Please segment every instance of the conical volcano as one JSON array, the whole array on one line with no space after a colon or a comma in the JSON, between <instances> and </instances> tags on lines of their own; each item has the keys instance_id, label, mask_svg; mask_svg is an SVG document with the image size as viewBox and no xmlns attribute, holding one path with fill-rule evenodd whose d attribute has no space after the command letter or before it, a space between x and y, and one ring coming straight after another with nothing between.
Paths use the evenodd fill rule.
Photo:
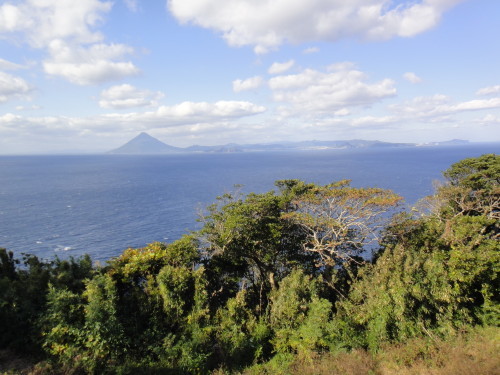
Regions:
<instances>
[{"instance_id":1,"label":"conical volcano","mask_svg":"<svg viewBox=\"0 0 500 375\"><path fill-rule=\"evenodd\" d=\"M122 146L109 152L111 153L116 154L160 154L180 152L181 149L164 143L157 139L144 132L143 132Z\"/></svg>"}]
</instances>

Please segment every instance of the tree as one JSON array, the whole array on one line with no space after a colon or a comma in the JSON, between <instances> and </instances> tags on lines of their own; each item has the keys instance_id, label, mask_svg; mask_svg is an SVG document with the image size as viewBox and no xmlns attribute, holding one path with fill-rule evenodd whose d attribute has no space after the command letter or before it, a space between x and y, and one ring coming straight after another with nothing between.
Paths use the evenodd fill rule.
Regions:
<instances>
[{"instance_id":1,"label":"tree","mask_svg":"<svg viewBox=\"0 0 500 375\"><path fill-rule=\"evenodd\" d=\"M464 326L486 322L494 323L491 318L499 314L498 278L500 259L498 243L486 229L495 221L484 216L461 216L453 218L450 227L435 217L412 219L402 224L405 228L398 240L390 243L378 257L375 264L364 267L358 280L353 283L348 298L340 301L336 304L338 336L347 342L361 343L375 350L383 341L402 341L411 337L433 335L444 336Z\"/></svg>"},{"instance_id":2,"label":"tree","mask_svg":"<svg viewBox=\"0 0 500 375\"><path fill-rule=\"evenodd\" d=\"M254 300L260 312L264 313L268 292L277 287L277 283L282 279L295 267L301 267L314 273L315 254L306 253L301 245L304 238L302 231L295 223L283 219L282 214L294 209L291 201L293 194L288 190L284 189L278 193L273 191L261 194L251 193L244 197L228 194L218 198L218 202L208 207L208 213L201 218L204 225L200 233L200 239L207 269L215 297L222 296L218 302L219 306L224 305L226 300L236 295L240 284L250 289L250 299Z\"/></svg>"},{"instance_id":3,"label":"tree","mask_svg":"<svg viewBox=\"0 0 500 375\"><path fill-rule=\"evenodd\" d=\"M447 170L443 174L447 180L445 185L441 186L436 194L431 201L435 213L444 218L459 215L485 215L490 218L496 219L500 219L500 156L493 154L486 154L476 158L468 158L454 164Z\"/></svg>"},{"instance_id":4,"label":"tree","mask_svg":"<svg viewBox=\"0 0 500 375\"><path fill-rule=\"evenodd\" d=\"M499 157L486 155L478 158L467 159L455 164L443 174L449 178L449 183L440 188L430 200L439 203L431 214L417 218L408 215L398 218L387 227L382 249L377 255L375 264L365 267L352 287L348 298L337 302L337 314L335 319L336 335L351 346L362 344L376 350L383 341L399 341L420 335L444 336L466 326L484 323L497 325L500 314L500 296L498 292L498 276L500 269L500 256L498 239L499 223L491 198L497 194L500 178Z\"/></svg>"},{"instance_id":5,"label":"tree","mask_svg":"<svg viewBox=\"0 0 500 375\"><path fill-rule=\"evenodd\" d=\"M356 256L360 254L365 246L377 240L379 231L387 221L386 213L396 205L402 198L388 190L373 188L355 188L350 186L350 181L345 180L324 186L314 186L295 196L292 201L295 206L295 210L285 213L283 217L300 226L305 233L306 239L303 243L304 250L316 253L321 257L318 266L333 266L345 264L354 261Z\"/></svg>"}]
</instances>

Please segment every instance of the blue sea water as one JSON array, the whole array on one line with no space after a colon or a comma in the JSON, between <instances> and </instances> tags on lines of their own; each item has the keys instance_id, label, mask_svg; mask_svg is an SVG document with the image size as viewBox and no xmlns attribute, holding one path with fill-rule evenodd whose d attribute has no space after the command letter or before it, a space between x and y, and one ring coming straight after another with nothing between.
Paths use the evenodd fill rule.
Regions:
<instances>
[{"instance_id":1,"label":"blue sea water","mask_svg":"<svg viewBox=\"0 0 500 375\"><path fill-rule=\"evenodd\" d=\"M322 184L349 178L354 186L371 186L391 189L404 197L410 206L423 197L433 193L433 180L441 179L441 172L452 164L466 157L474 157L486 153L499 153L500 144L476 144L471 146L446 147L338 150L217 154L189 154L142 156L120 155L52 156L0 156L0 246L13 251L18 257L22 253L31 253L43 258L77 256L87 253L94 259L103 261L118 255L127 247L140 247L155 241L171 242L190 230L198 229L197 212L216 200L216 196L234 190L234 185L241 184L244 192L262 192L274 189L274 180L295 178Z\"/></svg>"}]
</instances>

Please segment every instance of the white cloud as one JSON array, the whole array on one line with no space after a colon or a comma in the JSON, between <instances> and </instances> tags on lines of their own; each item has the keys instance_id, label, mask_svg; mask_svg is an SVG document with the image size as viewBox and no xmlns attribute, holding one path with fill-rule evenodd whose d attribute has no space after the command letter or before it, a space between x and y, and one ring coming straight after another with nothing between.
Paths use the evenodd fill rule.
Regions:
<instances>
[{"instance_id":1,"label":"white cloud","mask_svg":"<svg viewBox=\"0 0 500 375\"><path fill-rule=\"evenodd\" d=\"M138 1L136 0L124 0L125 4L129 10L133 12L137 12L139 9Z\"/></svg>"},{"instance_id":2,"label":"white cloud","mask_svg":"<svg viewBox=\"0 0 500 375\"><path fill-rule=\"evenodd\" d=\"M482 125L496 125L500 124L500 117L492 114L489 114L480 119L474 121Z\"/></svg>"},{"instance_id":3,"label":"white cloud","mask_svg":"<svg viewBox=\"0 0 500 375\"><path fill-rule=\"evenodd\" d=\"M397 123L398 119L393 116L379 116L381 117L373 116L364 116L353 119L349 121L349 126L356 127L367 127L372 128L376 126L379 127L387 127L396 123Z\"/></svg>"},{"instance_id":4,"label":"white cloud","mask_svg":"<svg viewBox=\"0 0 500 375\"><path fill-rule=\"evenodd\" d=\"M51 75L61 76L69 81L69 82L81 85L87 85L96 84L116 80L133 75L138 73L138 69L130 62L115 62L103 60L100 60L94 63L90 62L83 62L79 63L75 62L64 62L50 61L44 62L44 68L47 73Z\"/></svg>"},{"instance_id":5,"label":"white cloud","mask_svg":"<svg viewBox=\"0 0 500 375\"><path fill-rule=\"evenodd\" d=\"M65 152L78 150L85 151L105 151L112 148L111 144L121 137L123 142L142 131L150 131L177 136L178 144L188 145L192 142L207 141L207 139L223 139L233 132L245 132L244 128L249 127L241 120L262 113L267 109L246 101L220 101L212 103L202 102L185 102L170 106L162 106L154 110L141 112L117 113L85 117L47 116L27 116L9 113L0 116L1 153L46 152Z\"/></svg>"},{"instance_id":6,"label":"white cloud","mask_svg":"<svg viewBox=\"0 0 500 375\"><path fill-rule=\"evenodd\" d=\"M451 98L443 95L435 95L430 97L418 97L408 102L391 106L390 109L399 115L410 116L417 118L426 118L441 117L463 112L465 112L500 108L500 98L495 98L480 100L473 100L455 103L452 103Z\"/></svg>"},{"instance_id":7,"label":"white cloud","mask_svg":"<svg viewBox=\"0 0 500 375\"><path fill-rule=\"evenodd\" d=\"M396 91L393 80L385 79L371 84L367 82L367 76L362 72L355 69L350 63L331 65L326 72L322 72L310 69L306 69L299 74L276 76L269 80L269 86L273 92L274 101L290 104L295 110L294 112L305 112L321 114L330 113L340 110L346 110L350 107L371 105L385 98L396 95Z\"/></svg>"},{"instance_id":8,"label":"white cloud","mask_svg":"<svg viewBox=\"0 0 500 375\"><path fill-rule=\"evenodd\" d=\"M32 23L28 14L22 14L24 13L21 8L21 6L16 6L8 3L0 6L0 33L6 33L15 32L30 27Z\"/></svg>"},{"instance_id":9,"label":"white cloud","mask_svg":"<svg viewBox=\"0 0 500 375\"><path fill-rule=\"evenodd\" d=\"M37 48L43 48L55 39L69 39L79 43L94 43L103 39L101 33L91 30L103 21L103 14L108 13L112 6L112 2L104 2L97 0L24 0L17 5L7 4L0 6L0 33L18 32L23 33L28 43Z\"/></svg>"},{"instance_id":10,"label":"white cloud","mask_svg":"<svg viewBox=\"0 0 500 375\"><path fill-rule=\"evenodd\" d=\"M161 99L164 95L162 92L155 92L148 90L140 90L128 84L119 85L113 86L101 92L101 98L98 105L103 108L114 109L124 109L136 107L149 107L158 105L157 100Z\"/></svg>"},{"instance_id":11,"label":"white cloud","mask_svg":"<svg viewBox=\"0 0 500 375\"><path fill-rule=\"evenodd\" d=\"M263 53L284 43L298 43L312 41L334 41L344 38L357 38L373 40L383 40L395 37L410 37L434 27L439 21L443 12L464 0L424 0L420 1L402 0L398 6L391 7L391 0L359 0L355 1L333 0L298 0L292 2L288 0L260 1L250 0L168 0L168 9L181 23L190 23L221 32L224 39L232 46L254 45L256 53Z\"/></svg>"},{"instance_id":12,"label":"white cloud","mask_svg":"<svg viewBox=\"0 0 500 375\"><path fill-rule=\"evenodd\" d=\"M351 114L351 112L346 108L342 108L342 109L335 111L334 114L336 116L346 116Z\"/></svg>"},{"instance_id":13,"label":"white cloud","mask_svg":"<svg viewBox=\"0 0 500 375\"><path fill-rule=\"evenodd\" d=\"M244 80L238 79L233 81L232 83L234 92L239 92L243 91L256 89L260 87L261 87L264 82L261 76L255 76Z\"/></svg>"},{"instance_id":14,"label":"white cloud","mask_svg":"<svg viewBox=\"0 0 500 375\"><path fill-rule=\"evenodd\" d=\"M39 110L43 107L36 105L32 105L30 106L17 106L14 108L18 111L24 111L35 110Z\"/></svg>"},{"instance_id":15,"label":"white cloud","mask_svg":"<svg viewBox=\"0 0 500 375\"><path fill-rule=\"evenodd\" d=\"M157 111L145 114L145 118L153 118L157 120L178 123L209 122L215 120L230 119L244 117L259 114L265 111L265 107L256 105L250 102L238 101L218 101L214 103L202 102L183 102L177 105L171 106L160 106Z\"/></svg>"},{"instance_id":16,"label":"white cloud","mask_svg":"<svg viewBox=\"0 0 500 375\"><path fill-rule=\"evenodd\" d=\"M494 85L496 86L491 86L483 88L477 91L476 94L481 96L494 95L500 94L500 85Z\"/></svg>"},{"instance_id":17,"label":"white cloud","mask_svg":"<svg viewBox=\"0 0 500 375\"><path fill-rule=\"evenodd\" d=\"M83 85L96 84L119 79L139 73L139 69L130 61L115 61L123 58L125 55L133 52L132 48L122 44L94 44L87 48L83 47L71 46L60 40L54 40L49 47L51 58L43 62L44 69L47 74L62 77L71 82L76 84Z\"/></svg>"},{"instance_id":18,"label":"white cloud","mask_svg":"<svg viewBox=\"0 0 500 375\"><path fill-rule=\"evenodd\" d=\"M287 71L295 64L295 60L289 60L289 61L282 63L275 62L269 67L268 72L270 74L279 74L283 73Z\"/></svg>"},{"instance_id":19,"label":"white cloud","mask_svg":"<svg viewBox=\"0 0 500 375\"><path fill-rule=\"evenodd\" d=\"M309 47L311 48L307 48L302 51L305 54L310 54L317 53L321 50L317 47Z\"/></svg>"},{"instance_id":20,"label":"white cloud","mask_svg":"<svg viewBox=\"0 0 500 375\"><path fill-rule=\"evenodd\" d=\"M442 110L452 112L472 111L488 109L493 109L500 108L500 98L491 98L493 99L479 100L472 100L460 103L442 108Z\"/></svg>"},{"instance_id":21,"label":"white cloud","mask_svg":"<svg viewBox=\"0 0 500 375\"><path fill-rule=\"evenodd\" d=\"M0 70L16 70L23 69L24 67L24 66L8 61L4 59L0 58Z\"/></svg>"},{"instance_id":22,"label":"white cloud","mask_svg":"<svg viewBox=\"0 0 500 375\"><path fill-rule=\"evenodd\" d=\"M422 82L422 79L414 73L412 72L408 72L403 75L403 77L404 79L414 84L416 84Z\"/></svg>"},{"instance_id":23,"label":"white cloud","mask_svg":"<svg viewBox=\"0 0 500 375\"><path fill-rule=\"evenodd\" d=\"M184 102L171 106L161 106L153 111L124 113L115 113L83 118L58 116L36 117L26 117L9 113L0 117L0 131L18 131L26 128L31 134L38 133L48 134L53 132L70 135L72 134L97 133L123 131L136 132L150 129L173 128L181 126L191 126L202 124L210 125L230 120L234 122L239 119L263 113L266 109L253 103L242 101L218 101L213 103L203 102Z\"/></svg>"},{"instance_id":24,"label":"white cloud","mask_svg":"<svg viewBox=\"0 0 500 375\"><path fill-rule=\"evenodd\" d=\"M43 61L43 68L47 74L64 78L73 83L81 85L95 84L122 78L139 73L139 69L131 61L123 61L123 56L133 52L133 48L120 44L109 44L103 43L104 37L100 32L95 30L104 20L104 15L112 8L112 2L96 0L24 0L15 5L7 4L0 6L0 38L13 39L27 43L33 47L48 50L49 58Z\"/></svg>"},{"instance_id":25,"label":"white cloud","mask_svg":"<svg viewBox=\"0 0 500 375\"><path fill-rule=\"evenodd\" d=\"M19 98L27 95L31 91L31 87L26 81L19 77L14 76L4 72L0 72L0 103L5 102L10 99L15 98Z\"/></svg>"}]
</instances>

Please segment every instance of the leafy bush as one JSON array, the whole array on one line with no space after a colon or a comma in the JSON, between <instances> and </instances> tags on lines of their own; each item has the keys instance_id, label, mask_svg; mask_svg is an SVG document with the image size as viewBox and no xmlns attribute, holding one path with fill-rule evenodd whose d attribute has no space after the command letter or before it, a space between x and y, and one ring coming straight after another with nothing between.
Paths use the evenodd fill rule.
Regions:
<instances>
[{"instance_id":1,"label":"leafy bush","mask_svg":"<svg viewBox=\"0 0 500 375\"><path fill-rule=\"evenodd\" d=\"M320 351L328 347L329 329L329 323L333 305L327 300L320 297L320 281L304 274L303 270L295 270L281 281L279 288L271 293L270 318L270 323L274 336L271 341L277 353L297 353L302 356L310 356L315 352Z\"/></svg>"},{"instance_id":2,"label":"leafy bush","mask_svg":"<svg viewBox=\"0 0 500 375\"><path fill-rule=\"evenodd\" d=\"M386 246L377 257L375 265L364 268L361 279L353 285L349 298L338 303L337 307L339 312L336 319L337 335L354 347L360 343L375 350L384 341L398 341L421 335L446 335L468 324L498 323L499 302L498 287L498 275L500 267L500 257L498 237L499 225L495 207L486 202L493 202L498 190L499 172L498 165L499 157L487 156L474 160L466 160L453 166L445 175L451 176L451 183L440 188L435 198L440 203L430 216L417 219L407 217L388 228ZM481 192L481 201L474 204L475 209L467 210L455 203L480 199L472 191ZM480 212L479 206L490 207ZM477 169L488 171L480 174ZM483 163L495 165L490 168Z\"/></svg>"}]
</instances>

